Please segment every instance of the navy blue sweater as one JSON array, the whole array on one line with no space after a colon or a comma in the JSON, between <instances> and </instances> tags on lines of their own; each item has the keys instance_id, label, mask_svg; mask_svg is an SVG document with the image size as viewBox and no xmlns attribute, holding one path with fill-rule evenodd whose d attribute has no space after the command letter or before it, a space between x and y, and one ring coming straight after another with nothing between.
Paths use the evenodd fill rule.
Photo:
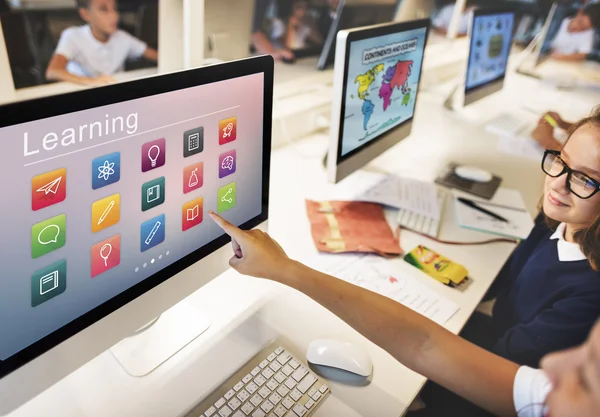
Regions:
<instances>
[{"instance_id":1,"label":"navy blue sweater","mask_svg":"<svg viewBox=\"0 0 600 417\"><path fill-rule=\"evenodd\" d=\"M501 271L491 291L497 293L497 300L493 312L493 332L496 336L493 351L501 356L523 365L538 367L541 357L548 353L575 346L584 342L595 321L600 317L600 273L593 270L587 260L566 262L558 261L557 240L551 240L552 232L538 216L536 224L529 237L518 246Z\"/></svg>"}]
</instances>

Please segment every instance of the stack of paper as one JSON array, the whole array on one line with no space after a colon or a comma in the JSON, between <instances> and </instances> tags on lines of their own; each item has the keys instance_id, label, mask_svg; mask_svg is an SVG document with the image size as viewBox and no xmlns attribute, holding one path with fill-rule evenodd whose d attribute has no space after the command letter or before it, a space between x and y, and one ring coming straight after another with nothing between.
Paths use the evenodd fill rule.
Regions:
<instances>
[{"instance_id":1,"label":"stack of paper","mask_svg":"<svg viewBox=\"0 0 600 417\"><path fill-rule=\"evenodd\" d=\"M526 239L534 226L533 220L526 207L521 195L517 190L505 188L499 188L494 196L491 200L484 200L456 190L453 191L456 210L457 221L461 227L517 239ZM457 197L462 197L472 201L478 206L504 218L509 222L504 222L496 219L491 216L460 202Z\"/></svg>"}]
</instances>

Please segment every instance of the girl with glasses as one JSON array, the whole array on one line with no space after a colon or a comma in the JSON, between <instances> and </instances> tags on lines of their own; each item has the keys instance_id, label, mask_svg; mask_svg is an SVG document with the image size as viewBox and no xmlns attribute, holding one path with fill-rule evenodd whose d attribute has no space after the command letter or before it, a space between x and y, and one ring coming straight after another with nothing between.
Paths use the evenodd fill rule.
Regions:
<instances>
[{"instance_id":1,"label":"girl with glasses","mask_svg":"<svg viewBox=\"0 0 600 417\"><path fill-rule=\"evenodd\" d=\"M406 366L497 416L542 417L596 417L600 415L600 322L594 329L587 340L575 348L548 356L542 362L542 370L521 366L477 346L446 330L437 324L388 298L311 269L288 258L282 248L266 234L259 230L243 231L232 225L214 213L209 212L211 217L232 239L234 254L229 264L242 274L277 281L304 293L328 309ZM445 409L439 416L464 416L453 409ZM551 180L550 187L558 188Z\"/></svg>"}]
</instances>

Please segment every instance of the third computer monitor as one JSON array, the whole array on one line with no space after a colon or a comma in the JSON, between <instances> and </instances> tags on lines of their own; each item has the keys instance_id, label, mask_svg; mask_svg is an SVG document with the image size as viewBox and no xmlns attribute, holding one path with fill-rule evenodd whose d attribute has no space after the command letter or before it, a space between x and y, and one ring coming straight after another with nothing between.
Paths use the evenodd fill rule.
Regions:
<instances>
[{"instance_id":1,"label":"third computer monitor","mask_svg":"<svg viewBox=\"0 0 600 417\"><path fill-rule=\"evenodd\" d=\"M431 21L427 19L412 22L378 25L339 32L337 40L334 81L334 101L332 107L331 143L327 160L330 181L337 182L363 166L410 134L417 98L426 42Z\"/></svg>"},{"instance_id":2,"label":"third computer monitor","mask_svg":"<svg viewBox=\"0 0 600 417\"><path fill-rule=\"evenodd\" d=\"M474 11L471 19L470 34L470 51L466 75L464 104L468 105L493 93L499 91L503 88L513 37L514 19L514 13L510 11L480 9Z\"/></svg>"}]
</instances>

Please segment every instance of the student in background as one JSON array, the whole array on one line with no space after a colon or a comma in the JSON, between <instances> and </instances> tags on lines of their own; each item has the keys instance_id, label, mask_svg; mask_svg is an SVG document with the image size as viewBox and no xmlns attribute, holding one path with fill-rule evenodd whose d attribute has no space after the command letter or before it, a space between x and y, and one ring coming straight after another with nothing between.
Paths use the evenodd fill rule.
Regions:
<instances>
[{"instance_id":1,"label":"student in background","mask_svg":"<svg viewBox=\"0 0 600 417\"><path fill-rule=\"evenodd\" d=\"M252 40L252 44L258 53L271 55L275 60L293 63L295 59L295 54L285 46L285 39L287 32L287 22L291 14L291 0L255 0L255 6L253 19Z\"/></svg>"},{"instance_id":2,"label":"student in background","mask_svg":"<svg viewBox=\"0 0 600 417\"><path fill-rule=\"evenodd\" d=\"M119 14L117 10L116 0L78 0L78 4L80 16L87 24L83 26L68 28L62 34L54 55L47 69L46 76L49 80L67 81L87 85L100 85L114 82L112 75L123 70L126 60L144 58L156 62L158 58L157 51L149 47L143 42L124 31L118 29Z\"/></svg>"},{"instance_id":3,"label":"student in background","mask_svg":"<svg viewBox=\"0 0 600 417\"><path fill-rule=\"evenodd\" d=\"M312 16L308 14L309 1L305 0L293 0L292 13L288 21L285 47L293 51L306 49L310 47L322 46L323 42L323 37L320 32L316 23Z\"/></svg>"},{"instance_id":4,"label":"student in background","mask_svg":"<svg viewBox=\"0 0 600 417\"><path fill-rule=\"evenodd\" d=\"M454 2L442 7L432 22L432 25L435 32L445 35L447 34L453 15L455 6ZM470 13L476 8L474 1L467 0L465 9L461 15L457 32L457 36L466 36L468 31Z\"/></svg>"},{"instance_id":5,"label":"student in background","mask_svg":"<svg viewBox=\"0 0 600 417\"><path fill-rule=\"evenodd\" d=\"M588 339L577 348L544 358L541 371L511 362L463 339L394 300L311 269L289 258L277 243L261 230L242 231L210 211L211 218L232 238L234 254L229 264L241 274L277 281L304 293L329 310L407 367L498 416L541 417L597 417L600 413L600 323L591 331ZM448 408L433 416L465 416Z\"/></svg>"},{"instance_id":6,"label":"student in background","mask_svg":"<svg viewBox=\"0 0 600 417\"><path fill-rule=\"evenodd\" d=\"M551 58L563 61L583 61L593 50L595 34L595 28L600 28L600 4L591 4L581 9L573 18L565 18L561 24L560 28L552 44L552 51Z\"/></svg>"},{"instance_id":7,"label":"student in background","mask_svg":"<svg viewBox=\"0 0 600 417\"><path fill-rule=\"evenodd\" d=\"M556 128L560 133L564 134L569 132L574 124L564 120L557 112L549 111L540 118L536 127L531 135L543 148L553 150L561 150L564 141L556 135Z\"/></svg>"}]
</instances>

